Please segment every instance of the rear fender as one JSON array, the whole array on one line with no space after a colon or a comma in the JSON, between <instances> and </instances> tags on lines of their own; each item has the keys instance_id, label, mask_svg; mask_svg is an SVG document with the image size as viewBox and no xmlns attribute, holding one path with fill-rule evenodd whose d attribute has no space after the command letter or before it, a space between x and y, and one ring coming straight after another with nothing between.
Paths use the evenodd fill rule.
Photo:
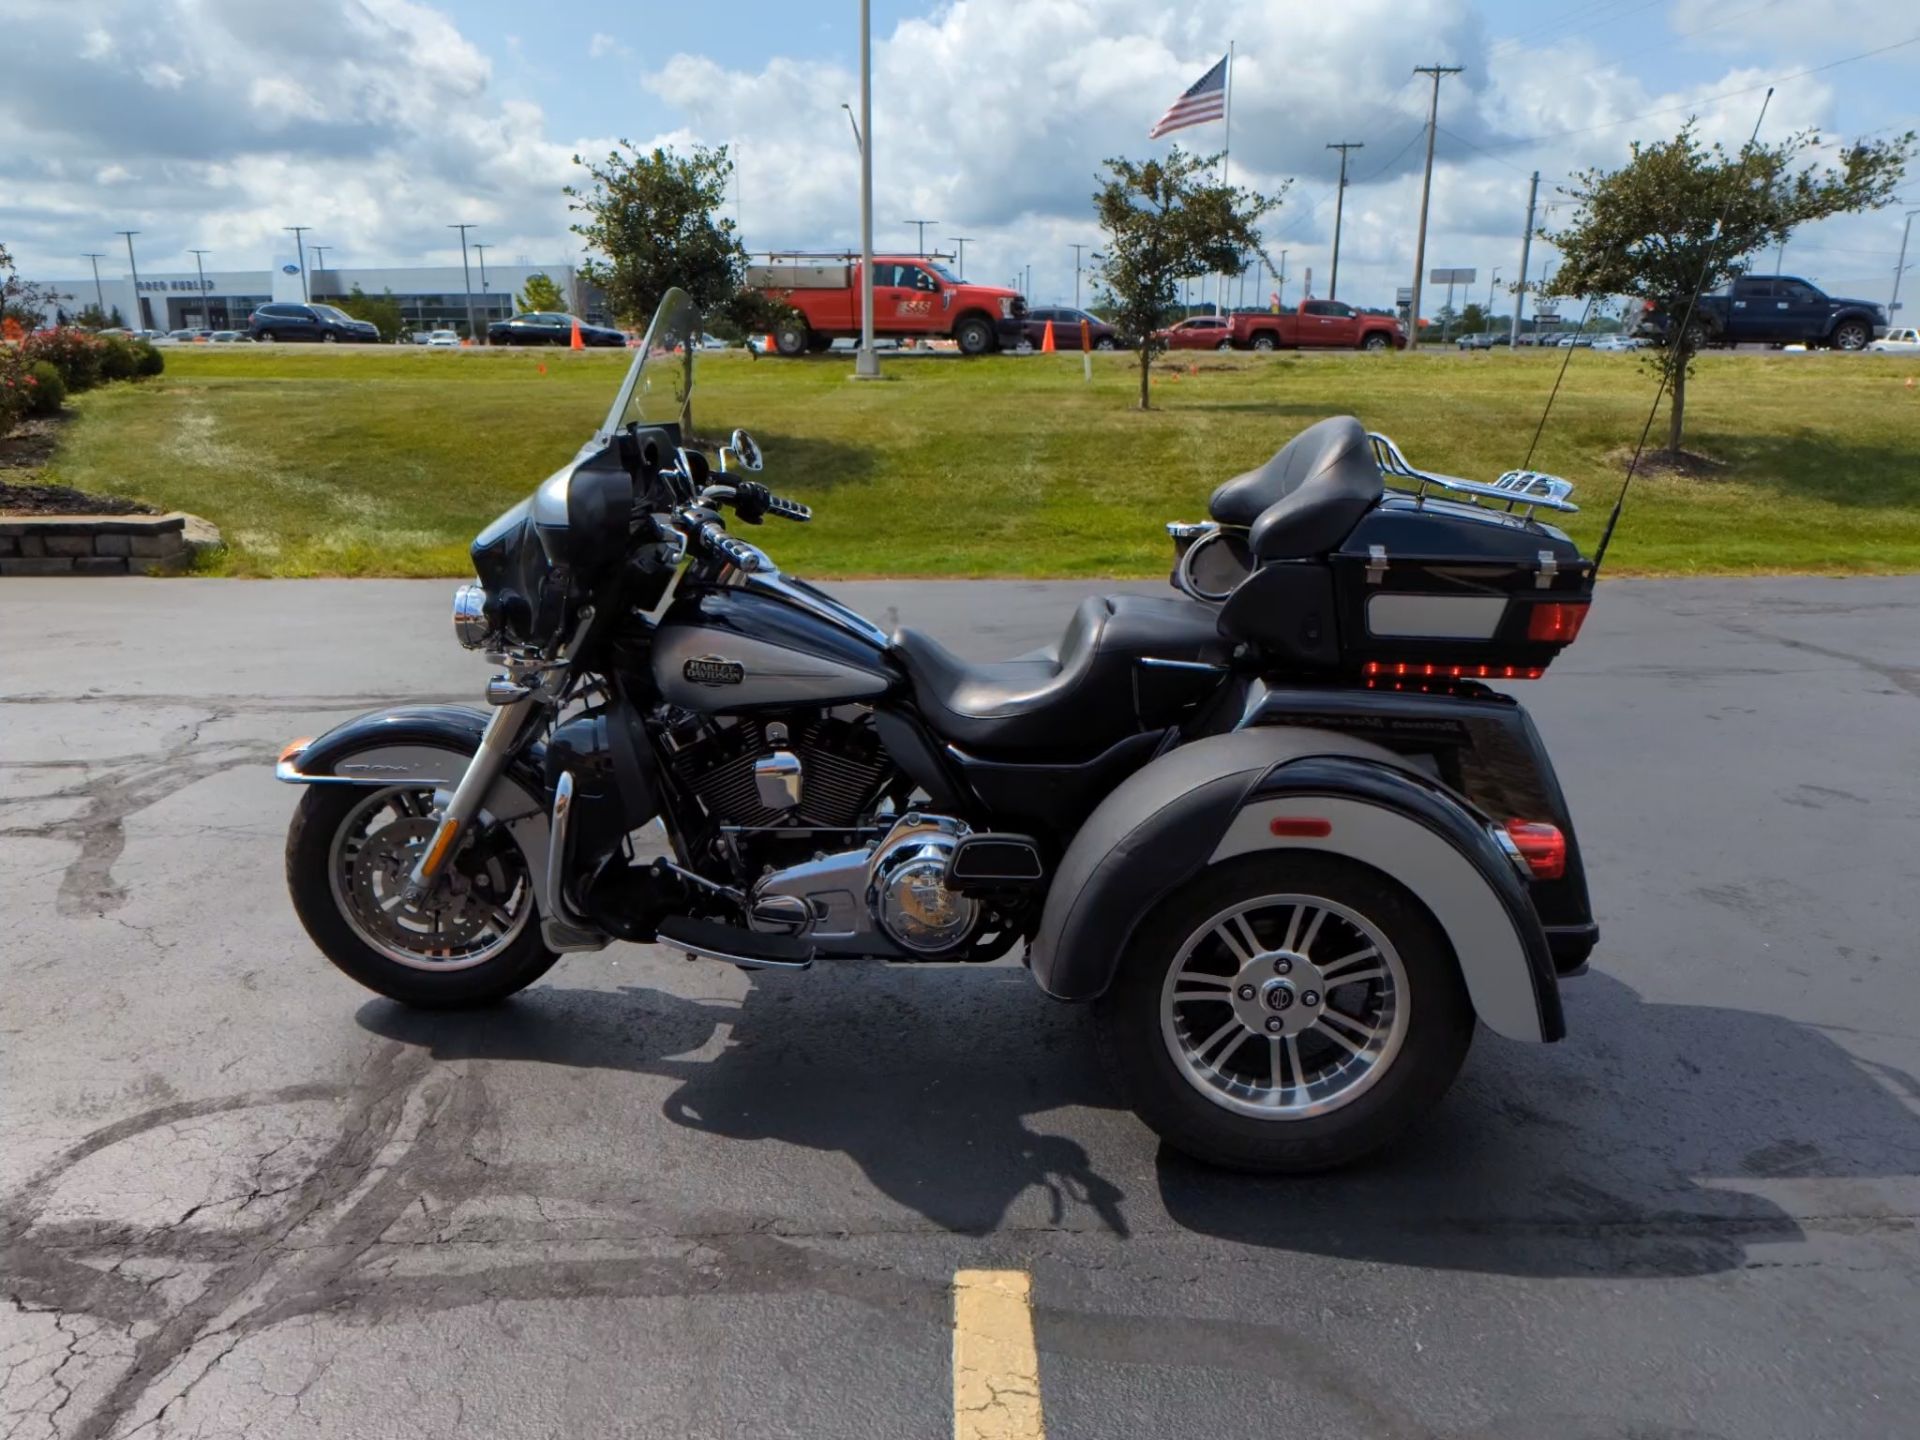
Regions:
<instances>
[{"instance_id":1,"label":"rear fender","mask_svg":"<svg viewBox=\"0 0 1920 1440\"><path fill-rule=\"evenodd\" d=\"M1355 737L1292 727L1261 727L1198 741L1153 762L1114 790L1083 826L1060 863L1029 957L1037 982L1056 999L1087 1000L1104 993L1134 932L1163 897L1206 867L1261 849L1309 848L1345 856L1375 868L1411 891L1432 914L1449 941L1478 1016L1500 1034L1530 1042L1562 1038L1564 1023L1547 942L1515 866L1469 806L1390 751ZM1316 818L1329 822L1326 835L1273 835L1274 819Z\"/></svg>"}]
</instances>

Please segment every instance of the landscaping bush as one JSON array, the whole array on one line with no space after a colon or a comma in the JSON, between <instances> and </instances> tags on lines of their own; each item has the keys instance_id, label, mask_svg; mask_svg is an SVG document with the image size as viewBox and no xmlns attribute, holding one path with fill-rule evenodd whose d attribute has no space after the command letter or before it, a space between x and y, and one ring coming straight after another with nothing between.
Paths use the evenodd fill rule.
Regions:
<instances>
[{"instance_id":1,"label":"landscaping bush","mask_svg":"<svg viewBox=\"0 0 1920 1440\"><path fill-rule=\"evenodd\" d=\"M133 342L121 336L96 337L101 348L98 361L99 380L107 382L135 379L139 362Z\"/></svg>"},{"instance_id":2,"label":"landscaping bush","mask_svg":"<svg viewBox=\"0 0 1920 1440\"><path fill-rule=\"evenodd\" d=\"M36 361L27 368L25 387L28 393L27 414L34 416L51 416L58 412L65 400L66 386L57 369L47 361Z\"/></svg>"},{"instance_id":3,"label":"landscaping bush","mask_svg":"<svg viewBox=\"0 0 1920 1440\"><path fill-rule=\"evenodd\" d=\"M164 356L158 348L146 340L135 341L133 346L136 356L135 379L151 378L163 373L165 366Z\"/></svg>"},{"instance_id":4,"label":"landscaping bush","mask_svg":"<svg viewBox=\"0 0 1920 1440\"><path fill-rule=\"evenodd\" d=\"M80 393L100 382L102 365L108 341L74 327L63 327L50 331L36 332L27 336L21 346L21 353L28 361L47 361L58 371L69 393Z\"/></svg>"},{"instance_id":5,"label":"landscaping bush","mask_svg":"<svg viewBox=\"0 0 1920 1440\"><path fill-rule=\"evenodd\" d=\"M19 349L11 344L0 343L0 437L8 434L20 418L27 414L32 402L32 387L26 383L29 373L27 362Z\"/></svg>"}]
</instances>

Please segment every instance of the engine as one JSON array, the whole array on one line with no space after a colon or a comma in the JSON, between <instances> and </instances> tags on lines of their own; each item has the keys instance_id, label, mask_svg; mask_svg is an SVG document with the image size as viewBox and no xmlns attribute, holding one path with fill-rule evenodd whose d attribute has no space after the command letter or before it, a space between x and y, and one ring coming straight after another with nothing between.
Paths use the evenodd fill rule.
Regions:
<instances>
[{"instance_id":1,"label":"engine","mask_svg":"<svg viewBox=\"0 0 1920 1440\"><path fill-rule=\"evenodd\" d=\"M730 827L847 830L858 826L873 810L895 772L866 715L848 719L831 713L809 712L780 717L692 718L668 734L669 765L685 788L697 796L713 823Z\"/></svg>"}]
</instances>

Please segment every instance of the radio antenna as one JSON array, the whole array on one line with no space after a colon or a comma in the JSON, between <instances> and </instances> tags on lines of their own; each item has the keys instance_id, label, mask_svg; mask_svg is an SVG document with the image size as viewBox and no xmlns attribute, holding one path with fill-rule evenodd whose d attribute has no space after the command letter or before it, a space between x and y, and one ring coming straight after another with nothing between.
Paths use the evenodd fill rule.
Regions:
<instances>
[{"instance_id":1,"label":"radio antenna","mask_svg":"<svg viewBox=\"0 0 1920 1440\"><path fill-rule=\"evenodd\" d=\"M1557 394L1577 346L1569 345L1561 367L1546 402L1522 466L1522 470L1531 468L1533 458ZM1589 296L1581 317L1579 328L1576 334L1583 333L1593 308L1595 297Z\"/></svg>"},{"instance_id":2,"label":"radio antenna","mask_svg":"<svg viewBox=\"0 0 1920 1440\"><path fill-rule=\"evenodd\" d=\"M1593 574L1597 576L1616 528L1628 490L1635 475L1672 371L1672 363L1663 368L1655 394L1618 495L1611 511L1595 556ZM1669 328L1668 343L1670 347L1685 347L1701 291L1712 268L1714 258L1710 246L1678 329ZM1766 92L1747 145L1750 149L1755 143L1774 91L1770 85ZM1715 229L1723 232L1733 201L1736 187L1730 187ZM1685 364L1692 357L1689 352L1678 354L1678 363Z\"/></svg>"}]
</instances>

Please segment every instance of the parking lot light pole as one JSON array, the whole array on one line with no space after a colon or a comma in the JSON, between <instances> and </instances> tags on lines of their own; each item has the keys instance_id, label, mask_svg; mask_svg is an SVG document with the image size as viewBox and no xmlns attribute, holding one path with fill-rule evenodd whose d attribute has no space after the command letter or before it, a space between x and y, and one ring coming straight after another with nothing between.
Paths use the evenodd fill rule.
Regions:
<instances>
[{"instance_id":1,"label":"parking lot light pole","mask_svg":"<svg viewBox=\"0 0 1920 1440\"><path fill-rule=\"evenodd\" d=\"M135 329L145 329L145 316L142 310L140 285L132 240L134 236L140 233L135 229L115 232L125 237L133 283L134 313Z\"/></svg>"},{"instance_id":2,"label":"parking lot light pole","mask_svg":"<svg viewBox=\"0 0 1920 1440\"><path fill-rule=\"evenodd\" d=\"M857 130L860 146L861 176L861 336L854 373L855 378L878 379L880 374L874 347L873 282L871 111L871 0L860 0L860 115Z\"/></svg>"},{"instance_id":3,"label":"parking lot light pole","mask_svg":"<svg viewBox=\"0 0 1920 1440\"><path fill-rule=\"evenodd\" d=\"M1497 266L1491 270L1485 320L1490 332L1493 319L1493 312L1495 291L1499 274L1499 270Z\"/></svg>"},{"instance_id":4,"label":"parking lot light pole","mask_svg":"<svg viewBox=\"0 0 1920 1440\"><path fill-rule=\"evenodd\" d=\"M305 255L303 236L305 232L312 228L307 226L282 227L295 234L303 298L310 303L311 299Z\"/></svg>"},{"instance_id":5,"label":"parking lot light pole","mask_svg":"<svg viewBox=\"0 0 1920 1440\"><path fill-rule=\"evenodd\" d=\"M1920 209L1906 211L1901 247L1895 270L1893 289L1889 304L1888 317L1891 325L1899 308L1899 295L1902 277L1906 264L1906 257L1912 224L1914 217L1920 214Z\"/></svg>"},{"instance_id":6,"label":"parking lot light pole","mask_svg":"<svg viewBox=\"0 0 1920 1440\"><path fill-rule=\"evenodd\" d=\"M209 252L201 249L192 249L188 252L195 256L197 273L199 278L201 323L211 329L210 304L208 300L208 285L204 275L203 255Z\"/></svg>"},{"instance_id":7,"label":"parking lot light pole","mask_svg":"<svg viewBox=\"0 0 1920 1440\"><path fill-rule=\"evenodd\" d=\"M477 256L480 271L482 306L483 313L491 325L491 314L489 286L484 256L484 252L489 246L475 241L474 249Z\"/></svg>"},{"instance_id":8,"label":"parking lot light pole","mask_svg":"<svg viewBox=\"0 0 1920 1440\"><path fill-rule=\"evenodd\" d=\"M103 252L85 252L81 257L90 259L96 286L96 303L98 311L104 321L107 315L107 311L104 302L104 295L98 269L98 260L105 257Z\"/></svg>"},{"instance_id":9,"label":"parking lot light pole","mask_svg":"<svg viewBox=\"0 0 1920 1440\"><path fill-rule=\"evenodd\" d=\"M472 222L457 224L450 224L445 228L454 228L460 232L463 264L463 276L465 291L465 305L469 330L469 339L476 343L481 343L475 329L471 276L468 253L467 230L478 227Z\"/></svg>"},{"instance_id":10,"label":"parking lot light pole","mask_svg":"<svg viewBox=\"0 0 1920 1440\"><path fill-rule=\"evenodd\" d=\"M977 237L949 237L949 243L956 244L956 272L963 281L965 279L964 248L965 244Z\"/></svg>"}]
</instances>

